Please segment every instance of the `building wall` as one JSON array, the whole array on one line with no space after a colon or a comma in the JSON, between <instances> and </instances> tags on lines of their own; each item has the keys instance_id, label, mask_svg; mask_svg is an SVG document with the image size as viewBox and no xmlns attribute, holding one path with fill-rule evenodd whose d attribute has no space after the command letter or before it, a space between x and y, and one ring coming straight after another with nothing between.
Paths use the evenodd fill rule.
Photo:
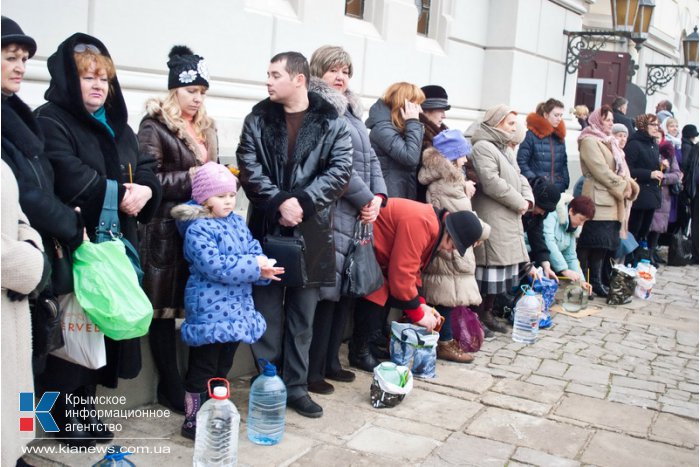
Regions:
<instances>
[{"instance_id":1,"label":"building wall","mask_svg":"<svg viewBox=\"0 0 700 467\"><path fill-rule=\"evenodd\" d=\"M181 0L155 1L129 0L3 0L2 13L17 21L38 43L37 55L30 61L20 96L33 108L41 104L50 78L45 63L61 41L78 30L98 37L106 44L117 66L119 79L127 102L132 127L137 130L146 98L165 93L167 81L167 55L172 45L185 44L207 59L212 78L206 105L209 113L218 123L222 161L235 162L235 149L243 119L255 103L267 97L265 83L269 58L278 51L297 50L309 57L316 48L325 44L343 45L352 55L355 73L349 87L362 96L367 109L393 81L408 81L420 85L439 84L447 89L452 107L447 116L446 125L464 130L487 109L502 102L511 105L520 115L521 122L537 103L553 96L573 107L576 75L564 75L566 42L563 30L581 30L584 24L609 19L609 2L591 0L433 0L428 38L416 35L417 11L413 0L367 0L365 20L344 16L344 0L204 0L197 2ZM690 0L664 0L657 3L653 33L654 51L643 50L642 59L673 61L673 47L679 43L674 33L698 23L697 3ZM650 111L658 98L667 97L677 104L683 122L698 122L697 82L684 74L649 103ZM138 380L124 383L119 391L127 391L135 405L152 399L155 393L151 362L145 347L144 370ZM576 140L579 128L574 118L567 116L567 144L572 184L580 173ZM248 372L254 367L247 346L241 346L234 372ZM639 85L644 84L641 72L634 78ZM239 209L245 210L245 199L240 200ZM566 96L561 93L566 78Z\"/></svg>"}]
</instances>

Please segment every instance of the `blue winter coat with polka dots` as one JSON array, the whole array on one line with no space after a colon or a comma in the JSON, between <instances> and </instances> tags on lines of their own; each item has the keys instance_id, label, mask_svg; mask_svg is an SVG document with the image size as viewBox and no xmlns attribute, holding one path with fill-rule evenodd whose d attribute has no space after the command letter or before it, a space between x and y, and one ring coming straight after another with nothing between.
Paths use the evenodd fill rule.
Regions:
<instances>
[{"instance_id":1,"label":"blue winter coat with polka dots","mask_svg":"<svg viewBox=\"0 0 700 467\"><path fill-rule=\"evenodd\" d=\"M189 264L190 274L185 290L185 321L181 327L182 340L189 346L242 341L249 344L257 341L266 330L266 323L262 315L255 309L252 294L252 285L267 285L271 281L260 278L260 270L256 257L263 254L259 242L254 239L244 220L238 215L233 213L224 218L213 218L200 205L189 203L174 207L171 212L184 239L184 255Z\"/></svg>"}]
</instances>

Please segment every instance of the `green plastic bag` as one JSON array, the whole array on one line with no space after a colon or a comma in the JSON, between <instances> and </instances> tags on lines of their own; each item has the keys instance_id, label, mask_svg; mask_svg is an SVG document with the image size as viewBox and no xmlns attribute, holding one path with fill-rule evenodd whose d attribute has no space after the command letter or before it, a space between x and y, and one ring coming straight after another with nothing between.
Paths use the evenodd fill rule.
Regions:
<instances>
[{"instance_id":1,"label":"green plastic bag","mask_svg":"<svg viewBox=\"0 0 700 467\"><path fill-rule=\"evenodd\" d=\"M114 340L123 340L144 336L148 331L153 312L149 299L139 285L136 273L126 253L124 244L116 239L99 243L83 242L73 254L73 270L75 293L79 303L90 318L106 336Z\"/></svg>"}]
</instances>

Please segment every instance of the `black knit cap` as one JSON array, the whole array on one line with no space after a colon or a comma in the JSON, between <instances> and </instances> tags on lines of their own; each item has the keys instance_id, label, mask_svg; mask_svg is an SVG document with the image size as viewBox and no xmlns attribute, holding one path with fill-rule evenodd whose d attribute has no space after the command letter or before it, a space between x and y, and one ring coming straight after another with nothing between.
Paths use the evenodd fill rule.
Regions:
<instances>
[{"instance_id":1,"label":"black knit cap","mask_svg":"<svg viewBox=\"0 0 700 467\"><path fill-rule=\"evenodd\" d=\"M445 219L445 227L459 253L463 256L468 248L471 246L481 237L483 230L481 223L476 215L469 211L458 211L447 215Z\"/></svg>"},{"instance_id":2,"label":"black knit cap","mask_svg":"<svg viewBox=\"0 0 700 467\"><path fill-rule=\"evenodd\" d=\"M37 45L34 39L29 36L25 35L23 31L17 23L6 16L2 16L0 25L1 44L2 48L3 48L11 44L16 44L26 46L29 54L29 58L33 57L37 49Z\"/></svg>"},{"instance_id":3,"label":"black knit cap","mask_svg":"<svg viewBox=\"0 0 700 467\"><path fill-rule=\"evenodd\" d=\"M422 110L450 110L451 107L448 103L448 97L444 88L437 85L428 85L421 88L426 98L425 101L421 104Z\"/></svg>"},{"instance_id":4,"label":"black knit cap","mask_svg":"<svg viewBox=\"0 0 700 467\"><path fill-rule=\"evenodd\" d=\"M532 180L532 188L535 199L535 205L547 212L553 212L556 208L557 204L560 200L561 194L559 190L555 185L548 183L546 179L539 177Z\"/></svg>"},{"instance_id":5,"label":"black knit cap","mask_svg":"<svg viewBox=\"0 0 700 467\"><path fill-rule=\"evenodd\" d=\"M698 130L696 126L691 124L690 124L683 126L682 133L682 137L688 139L699 136Z\"/></svg>"},{"instance_id":6,"label":"black knit cap","mask_svg":"<svg viewBox=\"0 0 700 467\"><path fill-rule=\"evenodd\" d=\"M177 45L170 50L169 59L167 63L169 70L168 85L168 89L173 89L181 87L200 85L209 88L209 75L206 63L202 57L193 53L188 47Z\"/></svg>"}]
</instances>

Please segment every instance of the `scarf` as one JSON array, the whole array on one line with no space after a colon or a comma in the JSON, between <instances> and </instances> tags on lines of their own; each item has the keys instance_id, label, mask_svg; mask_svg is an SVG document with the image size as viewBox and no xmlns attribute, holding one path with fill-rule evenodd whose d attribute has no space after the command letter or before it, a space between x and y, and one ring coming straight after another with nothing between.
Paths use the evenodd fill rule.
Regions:
<instances>
[{"instance_id":1,"label":"scarf","mask_svg":"<svg viewBox=\"0 0 700 467\"><path fill-rule=\"evenodd\" d=\"M600 107L590 114L588 121L589 125L581 131L578 141L588 137L594 138L602 142L610 148L614 157L615 163L615 173L627 179L631 175L625 159L625 153L619 145L616 138L613 135L605 133L603 129Z\"/></svg>"},{"instance_id":2,"label":"scarf","mask_svg":"<svg viewBox=\"0 0 700 467\"><path fill-rule=\"evenodd\" d=\"M676 136L671 135L667 129L667 125L668 119L666 119L661 123L661 127L664 133L665 139L672 143L675 149L680 148L682 143L681 135L679 131Z\"/></svg>"},{"instance_id":3,"label":"scarf","mask_svg":"<svg viewBox=\"0 0 700 467\"><path fill-rule=\"evenodd\" d=\"M115 137L115 134L113 130L107 121L107 117L106 112L104 106L103 106L94 113L92 115L95 119L104 125L113 138Z\"/></svg>"}]
</instances>

